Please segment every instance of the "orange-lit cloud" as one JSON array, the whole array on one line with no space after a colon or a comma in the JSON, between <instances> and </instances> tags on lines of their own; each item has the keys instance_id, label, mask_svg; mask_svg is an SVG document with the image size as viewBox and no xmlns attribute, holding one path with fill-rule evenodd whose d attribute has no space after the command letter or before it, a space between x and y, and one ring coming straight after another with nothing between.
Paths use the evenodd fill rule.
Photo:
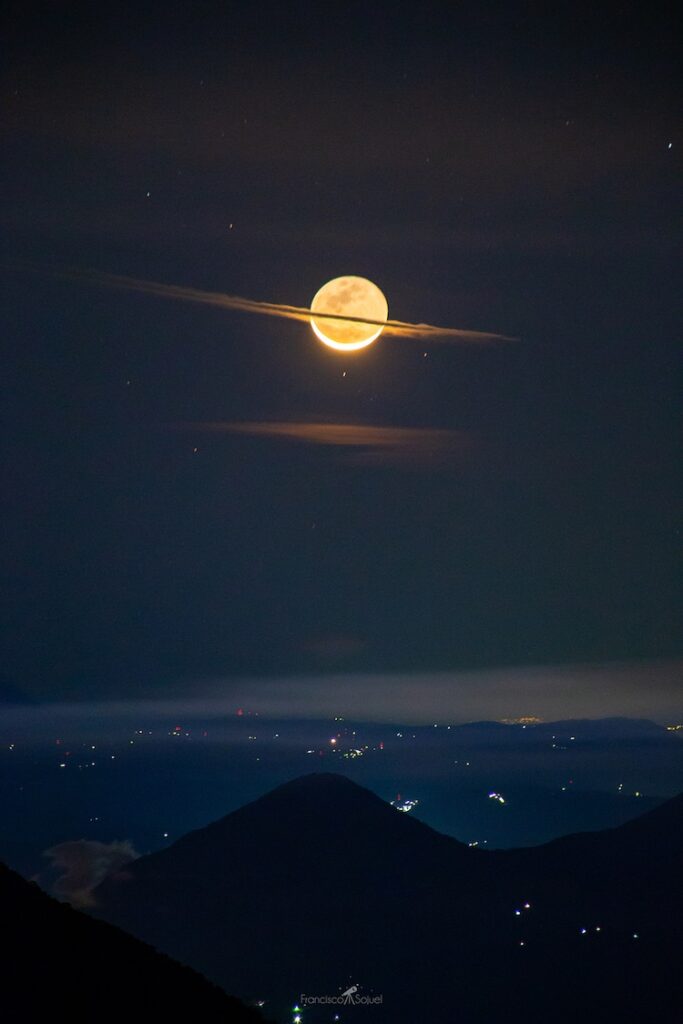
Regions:
<instances>
[{"instance_id":1,"label":"orange-lit cloud","mask_svg":"<svg viewBox=\"0 0 683 1024\"><path fill-rule=\"evenodd\" d=\"M426 462L446 462L461 458L480 446L480 442L471 433L444 429L384 426L319 422L263 421L240 422L218 422L185 424L187 429L218 433L227 433L280 439L292 442L343 449L345 461L366 465L420 465Z\"/></svg>"}]
</instances>

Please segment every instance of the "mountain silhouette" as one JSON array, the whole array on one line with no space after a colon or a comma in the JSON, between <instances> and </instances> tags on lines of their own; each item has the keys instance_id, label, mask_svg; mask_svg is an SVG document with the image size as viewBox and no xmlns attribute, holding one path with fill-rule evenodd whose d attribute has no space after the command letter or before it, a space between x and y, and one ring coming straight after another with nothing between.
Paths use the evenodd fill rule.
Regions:
<instances>
[{"instance_id":1,"label":"mountain silhouette","mask_svg":"<svg viewBox=\"0 0 683 1024\"><path fill-rule=\"evenodd\" d=\"M113 1018L154 1022L163 1018L178 1019L176 1015L187 1014L189 1019L226 1024L264 1024L261 1014L229 996L195 972L106 923L95 920L50 897L0 863L0 903L2 907L5 948L0 961L0 979L4 1011L17 1020L30 1021L66 1019L81 1022L105 1021Z\"/></svg>"},{"instance_id":2,"label":"mountain silhouette","mask_svg":"<svg viewBox=\"0 0 683 1024\"><path fill-rule=\"evenodd\" d=\"M203 829L192 832L168 848L135 861L96 889L97 913L197 969L229 991L248 999L266 999L266 1011L280 1021L301 994L334 995L355 984L366 994L382 994L382 1004L363 1007L364 1021L432 1021L568 1021L594 1010L603 1021L677 1021L676 1000L682 993L675 961L681 950L679 873L683 846L683 798L679 797L632 822L605 832L570 836L536 848L483 852L440 834L345 777L320 773L294 780ZM329 1020L318 1008L308 1008L306 1021Z\"/></svg>"}]
</instances>

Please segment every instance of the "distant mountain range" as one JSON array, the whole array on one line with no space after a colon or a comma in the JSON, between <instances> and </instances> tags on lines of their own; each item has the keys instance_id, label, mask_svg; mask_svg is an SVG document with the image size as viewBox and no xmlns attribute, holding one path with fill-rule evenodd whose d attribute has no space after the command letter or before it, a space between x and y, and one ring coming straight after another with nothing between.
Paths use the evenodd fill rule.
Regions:
<instances>
[{"instance_id":1,"label":"distant mountain range","mask_svg":"<svg viewBox=\"0 0 683 1024\"><path fill-rule=\"evenodd\" d=\"M94 920L51 897L4 866L0 864L0 903L5 947L0 960L0 989L4 1019L28 1022L68 1020L84 1024L117 1019L154 1023L163 1019L201 1021L231 1024L265 1024L260 1013L232 998L192 970L106 923Z\"/></svg>"},{"instance_id":2,"label":"distant mountain range","mask_svg":"<svg viewBox=\"0 0 683 1024\"><path fill-rule=\"evenodd\" d=\"M568 719L549 722L520 720L515 722L479 721L451 727L463 731L486 730L498 729L512 735L521 727L534 731L535 735L545 738L555 733L566 734L572 732L584 739L598 738L603 739L615 738L624 739L635 737L652 738L660 736L665 727L647 719L639 719L623 717L592 719Z\"/></svg>"},{"instance_id":3,"label":"distant mountain range","mask_svg":"<svg viewBox=\"0 0 683 1024\"><path fill-rule=\"evenodd\" d=\"M681 1020L683 932L680 877L683 860L683 795L616 829L566 837L536 848L485 852L438 833L341 775L318 773L289 782L213 824L189 834L166 849L135 861L96 889L97 914L186 963L243 999L266 999L266 1012L279 1021L291 1021L291 1008L303 995L334 997L358 985L353 999L382 997L381 1003L344 1008L342 1020L484 1024L559 1021L673 1022ZM332 1020L330 1007L304 1006L304 1024Z\"/></svg>"}]
</instances>

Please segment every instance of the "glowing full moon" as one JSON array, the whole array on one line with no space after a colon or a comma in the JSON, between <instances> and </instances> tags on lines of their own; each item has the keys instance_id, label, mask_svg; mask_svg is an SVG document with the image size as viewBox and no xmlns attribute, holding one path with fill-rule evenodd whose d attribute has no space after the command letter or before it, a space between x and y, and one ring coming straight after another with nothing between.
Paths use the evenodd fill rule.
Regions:
<instances>
[{"instance_id":1,"label":"glowing full moon","mask_svg":"<svg viewBox=\"0 0 683 1024\"><path fill-rule=\"evenodd\" d=\"M367 319L371 321L386 321L388 312L387 300L381 290L372 282L362 277L344 276L329 281L317 292L311 303L311 313L326 313ZM344 320L322 319L312 316L310 321L313 331L324 344L341 351L353 351L367 347L382 334L383 327L373 323L364 323L357 320Z\"/></svg>"}]
</instances>

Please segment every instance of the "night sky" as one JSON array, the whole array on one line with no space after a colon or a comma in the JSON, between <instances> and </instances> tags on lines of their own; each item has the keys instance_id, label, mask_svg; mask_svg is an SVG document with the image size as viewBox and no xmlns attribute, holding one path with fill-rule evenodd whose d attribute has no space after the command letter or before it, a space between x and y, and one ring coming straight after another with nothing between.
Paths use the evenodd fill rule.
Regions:
<instances>
[{"instance_id":1,"label":"night sky","mask_svg":"<svg viewBox=\"0 0 683 1024\"><path fill-rule=\"evenodd\" d=\"M594 10L560 3L541 16L525 5L341 5L336 12L312 4L153 5L129 17L120 5L9 5L2 90L2 270L4 543L6 602L2 686L7 697L51 700L200 694L214 680L360 675L415 674L417 710L420 674L511 669L527 666L648 662L680 658L677 365L679 313L676 253L680 145L672 6ZM48 272L68 266L306 307L324 281L343 274L365 275L384 291L392 318L510 334L519 340L485 344L384 337L363 352L343 356L322 347L307 325L110 289Z\"/></svg>"}]
</instances>

